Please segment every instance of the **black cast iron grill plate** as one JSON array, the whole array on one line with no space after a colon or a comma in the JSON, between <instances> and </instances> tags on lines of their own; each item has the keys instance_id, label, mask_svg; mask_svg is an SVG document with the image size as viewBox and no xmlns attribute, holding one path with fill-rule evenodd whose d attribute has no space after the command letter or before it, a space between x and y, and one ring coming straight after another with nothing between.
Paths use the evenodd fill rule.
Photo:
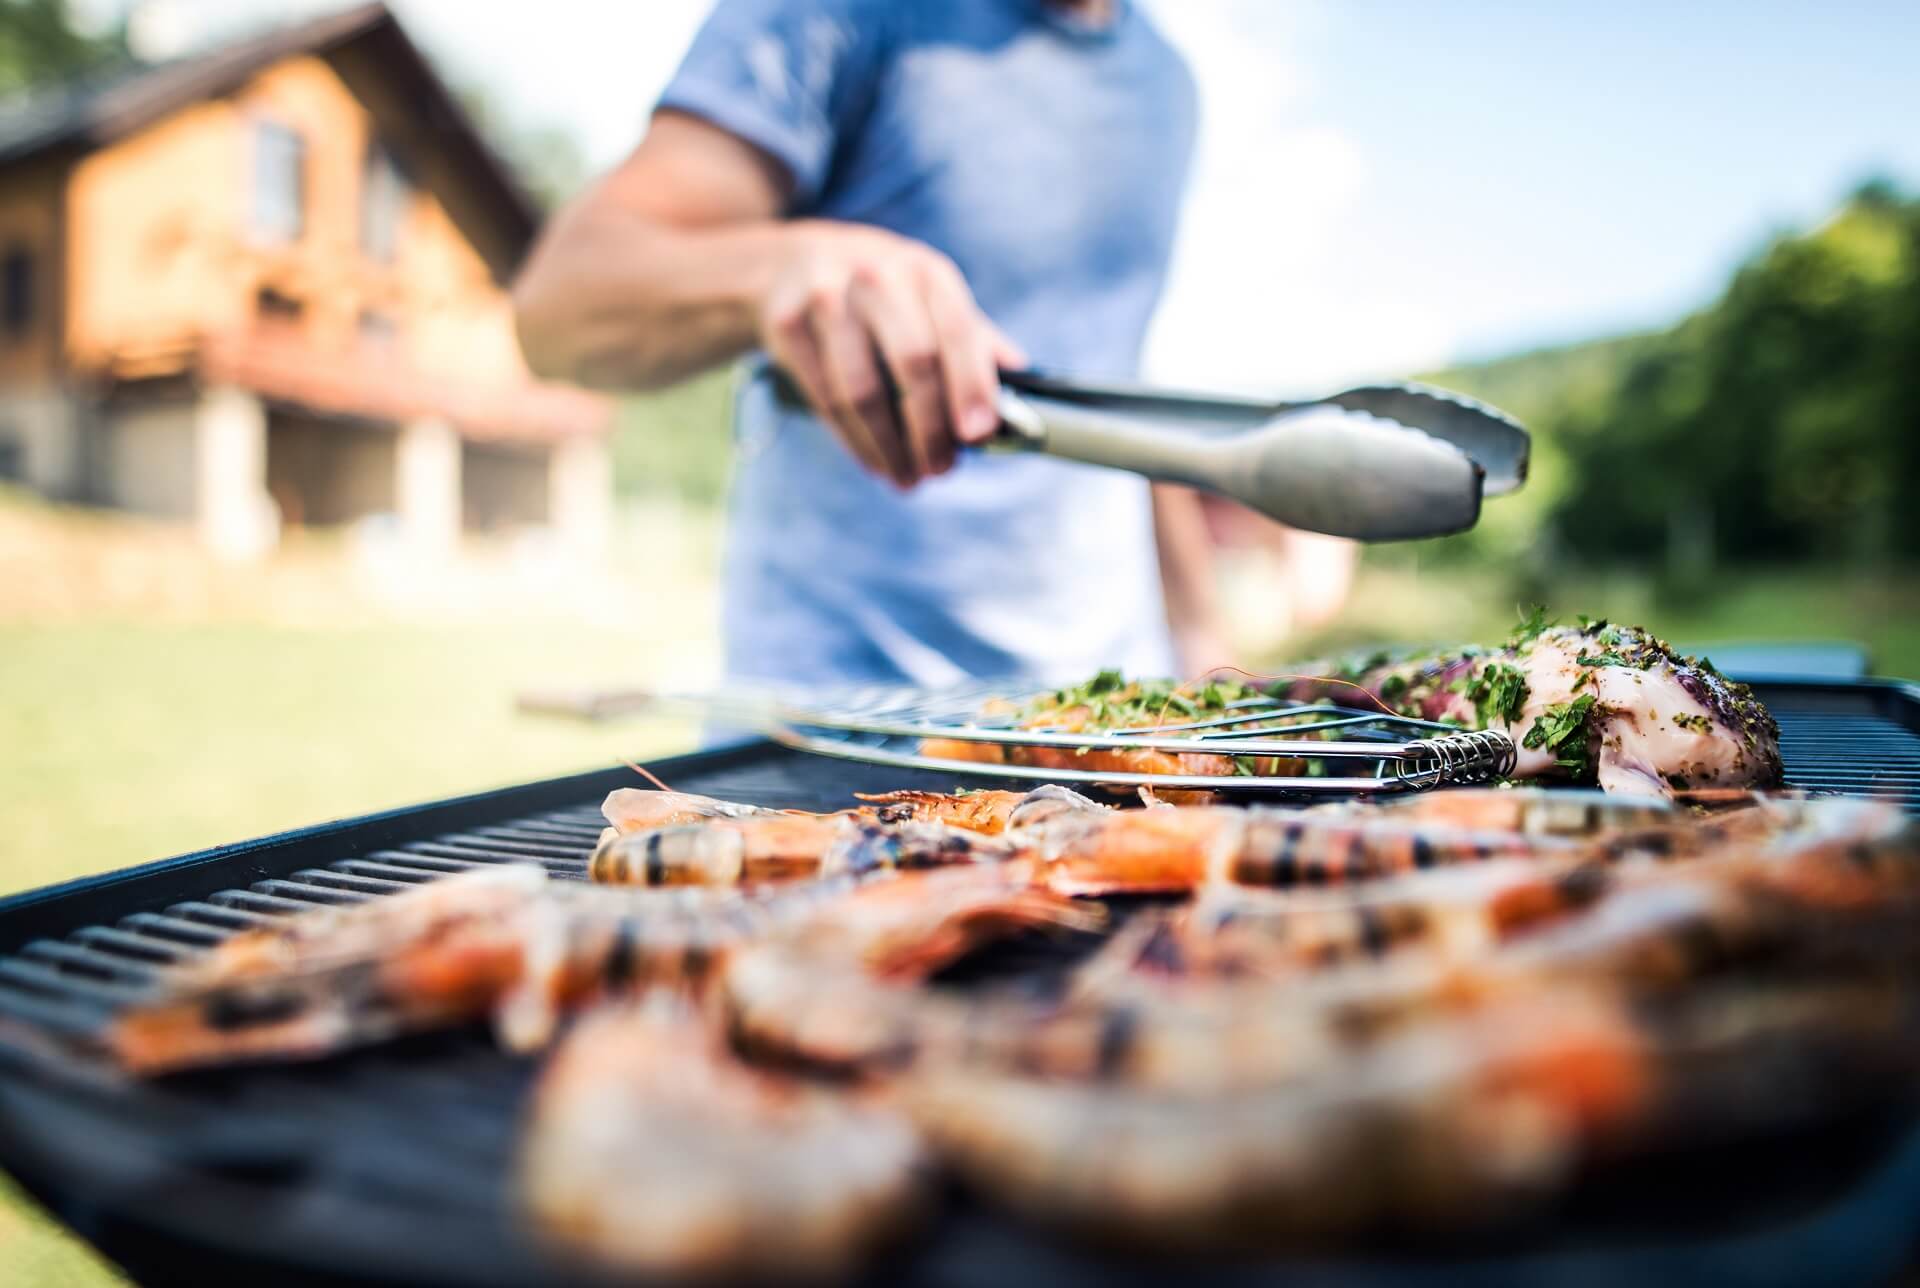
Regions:
<instances>
[{"instance_id":1,"label":"black cast iron grill plate","mask_svg":"<svg viewBox=\"0 0 1920 1288\"><path fill-rule=\"evenodd\" d=\"M533 860L560 877L582 877L604 791L634 782L628 770L609 770L271 837L24 895L0 906L0 1164L144 1283L206 1283L242 1272L284 1281L491 1285L563 1282L577 1274L517 1232L509 1187L518 1118L536 1066L498 1051L482 1029L428 1035L305 1065L220 1071L131 1084L50 1053L42 1032L85 1030L162 966L237 929L317 903L357 902L476 865ZM1460 1243L1377 1247L1368 1254L1181 1266L1110 1257L994 1217L958 1194L939 1223L875 1268L876 1283L995 1284L1042 1279L1058 1283L1271 1282L1276 1275L1364 1285L1403 1280L1504 1283L1540 1277L1876 1281L1903 1264L1920 1206L1920 1136L1907 1121L1865 1117L1730 1148L1691 1151L1595 1177L1550 1218ZM1909 686L1853 683L1765 685L1761 694L1780 718L1789 781L1812 790L1895 795L1920 814L1920 697ZM753 744L653 765L677 789L798 808L838 808L853 790L954 787L952 776L860 767ZM1024 947L1026 959L984 963L978 974L1059 970L1069 949Z\"/></svg>"}]
</instances>

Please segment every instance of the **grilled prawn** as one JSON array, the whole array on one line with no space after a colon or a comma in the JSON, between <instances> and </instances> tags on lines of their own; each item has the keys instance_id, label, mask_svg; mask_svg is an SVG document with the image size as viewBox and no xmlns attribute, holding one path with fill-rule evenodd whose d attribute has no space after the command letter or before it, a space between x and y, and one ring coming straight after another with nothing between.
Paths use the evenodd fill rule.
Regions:
<instances>
[{"instance_id":1,"label":"grilled prawn","mask_svg":"<svg viewBox=\"0 0 1920 1288\"><path fill-rule=\"evenodd\" d=\"M1910 1092L1920 1040L1912 998L1902 985L1866 978L1759 988L1736 984L1644 1009L1591 985L1545 982L1420 1018L1343 1051L1342 1058L1234 1088L1203 1080L1190 1087L1062 1080L1003 1066L932 1065L909 1074L904 1102L940 1156L986 1201L1107 1238L1168 1249L1311 1243L1382 1229L1450 1227L1509 1221L1545 1203L1585 1164L1663 1146L1793 1125Z\"/></svg>"},{"instance_id":2,"label":"grilled prawn","mask_svg":"<svg viewBox=\"0 0 1920 1288\"><path fill-rule=\"evenodd\" d=\"M978 946L1024 931L1091 931L1103 924L1102 910L1055 894L1036 884L1031 866L1017 862L990 867L958 868L875 880L732 957L720 981L719 999L734 1035L750 1050L826 1068L852 1070L891 1065L913 1058L929 1025L947 1022L942 1002L919 987L927 977Z\"/></svg>"},{"instance_id":3,"label":"grilled prawn","mask_svg":"<svg viewBox=\"0 0 1920 1288\"><path fill-rule=\"evenodd\" d=\"M994 835L1006 829L1017 808L1034 793L988 790L950 794L906 790L880 794L855 794L865 805L822 815L736 803L693 794L624 787L610 793L601 808L611 827L620 833L721 819L733 820L775 817L823 818L848 816L881 823L923 822L941 824Z\"/></svg>"},{"instance_id":4,"label":"grilled prawn","mask_svg":"<svg viewBox=\"0 0 1920 1288\"><path fill-rule=\"evenodd\" d=\"M540 867L514 865L459 874L365 904L313 910L233 937L164 976L154 992L113 1016L103 1039L121 1066L140 1074L247 1061L309 1059L408 1033L491 1019L506 1045L525 1050L545 1044L561 1014L594 998L656 983L698 993L736 947L855 888L852 880L817 882L754 898L729 890L630 891L551 881Z\"/></svg>"},{"instance_id":5,"label":"grilled prawn","mask_svg":"<svg viewBox=\"0 0 1920 1288\"><path fill-rule=\"evenodd\" d=\"M605 835L589 862L589 876L598 883L658 886L689 885L726 886L897 869L905 870L1005 860L1016 851L1006 839L936 823L918 822L883 823L859 816L777 815L715 820Z\"/></svg>"},{"instance_id":6,"label":"grilled prawn","mask_svg":"<svg viewBox=\"0 0 1920 1288\"><path fill-rule=\"evenodd\" d=\"M908 1226L925 1200L925 1156L917 1132L899 1112L867 1099L749 1068L734 1058L710 1027L679 997L657 994L590 1012L560 1046L538 1085L521 1150L518 1191L538 1230L572 1251L619 1269L681 1275L839 1275L851 1270L867 1252Z\"/></svg>"}]
</instances>

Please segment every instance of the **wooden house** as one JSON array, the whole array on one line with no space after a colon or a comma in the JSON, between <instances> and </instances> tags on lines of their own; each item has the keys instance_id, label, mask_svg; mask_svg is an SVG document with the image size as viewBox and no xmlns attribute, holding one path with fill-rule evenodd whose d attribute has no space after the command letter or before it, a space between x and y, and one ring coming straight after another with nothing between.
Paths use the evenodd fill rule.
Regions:
<instances>
[{"instance_id":1,"label":"wooden house","mask_svg":"<svg viewBox=\"0 0 1920 1288\"><path fill-rule=\"evenodd\" d=\"M586 548L602 541L610 505L609 404L599 396L531 379L516 345L506 284L536 231L539 214L385 6L373 3L182 59L43 91L0 105L0 472L48 496L190 520L217 554L246 559L271 549L284 525L335 525L383 514L422 549L446 550L465 532L543 526Z\"/></svg>"}]
</instances>

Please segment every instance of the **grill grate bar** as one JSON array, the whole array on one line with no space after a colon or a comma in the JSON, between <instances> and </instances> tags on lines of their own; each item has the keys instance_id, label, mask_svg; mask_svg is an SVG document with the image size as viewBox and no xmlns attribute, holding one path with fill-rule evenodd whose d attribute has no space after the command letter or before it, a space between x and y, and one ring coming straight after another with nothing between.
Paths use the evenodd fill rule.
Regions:
<instances>
[{"instance_id":1,"label":"grill grate bar","mask_svg":"<svg viewBox=\"0 0 1920 1288\"><path fill-rule=\"evenodd\" d=\"M128 985L105 981L46 966L15 956L0 959L0 978L56 998L71 996L113 1004L118 1004L140 994L143 990Z\"/></svg>"},{"instance_id":2,"label":"grill grate bar","mask_svg":"<svg viewBox=\"0 0 1920 1288\"><path fill-rule=\"evenodd\" d=\"M111 980L149 981L158 973L153 963L104 952L79 944L43 939L24 945L21 956L40 959L56 967L104 976Z\"/></svg>"},{"instance_id":3,"label":"grill grate bar","mask_svg":"<svg viewBox=\"0 0 1920 1288\"><path fill-rule=\"evenodd\" d=\"M54 1033L68 1035L93 1032L113 1007L64 993L53 995L43 992L27 991L11 986L10 981L0 980L0 1014Z\"/></svg>"},{"instance_id":4,"label":"grill grate bar","mask_svg":"<svg viewBox=\"0 0 1920 1288\"><path fill-rule=\"evenodd\" d=\"M367 879L386 880L397 886L417 885L445 874L434 870L410 867L367 859L344 860L337 865L340 872L363 876Z\"/></svg>"},{"instance_id":5,"label":"grill grate bar","mask_svg":"<svg viewBox=\"0 0 1920 1288\"><path fill-rule=\"evenodd\" d=\"M471 830L460 835L486 844L498 841L535 845L567 851L583 843L593 841L606 826L604 819L598 827L583 824L563 827L549 825L538 827L518 824Z\"/></svg>"},{"instance_id":6,"label":"grill grate bar","mask_svg":"<svg viewBox=\"0 0 1920 1288\"><path fill-rule=\"evenodd\" d=\"M185 936L200 944L219 941L235 930L271 923L272 919L263 915L196 901L191 901L170 906L164 914L137 913L123 919L122 925L150 927L159 932Z\"/></svg>"},{"instance_id":7,"label":"grill grate bar","mask_svg":"<svg viewBox=\"0 0 1920 1288\"><path fill-rule=\"evenodd\" d=\"M474 848L434 842L409 847L410 851L416 850L423 856L467 861L466 867L521 863L534 863L552 870L570 871L577 867L578 859L574 857L548 856L537 857L524 854L486 851Z\"/></svg>"},{"instance_id":8,"label":"grill grate bar","mask_svg":"<svg viewBox=\"0 0 1920 1288\"><path fill-rule=\"evenodd\" d=\"M570 857L577 852L580 843L545 842L540 843L493 841L464 834L456 834L416 847L424 852L445 853L455 857L473 856L507 861Z\"/></svg>"},{"instance_id":9,"label":"grill grate bar","mask_svg":"<svg viewBox=\"0 0 1920 1288\"><path fill-rule=\"evenodd\" d=\"M256 883L249 888L252 892L288 900L297 903L331 905L358 904L374 896L361 892L315 885L290 879L270 879Z\"/></svg>"},{"instance_id":10,"label":"grill grate bar","mask_svg":"<svg viewBox=\"0 0 1920 1288\"><path fill-rule=\"evenodd\" d=\"M241 910L284 915L304 911L309 905L301 901L255 890L225 890L209 896L208 902L219 901L219 906Z\"/></svg>"},{"instance_id":11,"label":"grill grate bar","mask_svg":"<svg viewBox=\"0 0 1920 1288\"><path fill-rule=\"evenodd\" d=\"M341 870L318 869L304 869L293 874L295 878L309 885L346 890L373 896L395 893L408 887L411 882L380 878L359 874L348 868L349 860L341 864Z\"/></svg>"},{"instance_id":12,"label":"grill grate bar","mask_svg":"<svg viewBox=\"0 0 1920 1288\"><path fill-rule=\"evenodd\" d=\"M370 853L367 858L385 863L415 868L436 875L443 875L471 870L488 865L478 861L451 859L443 857L417 854L410 851L378 850Z\"/></svg>"},{"instance_id":13,"label":"grill grate bar","mask_svg":"<svg viewBox=\"0 0 1920 1288\"><path fill-rule=\"evenodd\" d=\"M181 944L113 927L91 926L75 931L71 938L86 946L97 945L130 957L145 960L157 965L171 964L190 954L194 950Z\"/></svg>"}]
</instances>

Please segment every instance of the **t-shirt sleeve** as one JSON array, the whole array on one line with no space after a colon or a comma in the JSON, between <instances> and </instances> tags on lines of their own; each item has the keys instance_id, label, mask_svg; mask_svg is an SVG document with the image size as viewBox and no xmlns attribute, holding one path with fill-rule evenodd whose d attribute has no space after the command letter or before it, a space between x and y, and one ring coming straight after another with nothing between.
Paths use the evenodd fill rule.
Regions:
<instances>
[{"instance_id":1,"label":"t-shirt sleeve","mask_svg":"<svg viewBox=\"0 0 1920 1288\"><path fill-rule=\"evenodd\" d=\"M819 197L838 140L855 125L870 100L881 61L881 13L889 6L869 0L719 0L656 106L703 118L767 153L784 166L793 181L792 208L806 208Z\"/></svg>"}]
</instances>

